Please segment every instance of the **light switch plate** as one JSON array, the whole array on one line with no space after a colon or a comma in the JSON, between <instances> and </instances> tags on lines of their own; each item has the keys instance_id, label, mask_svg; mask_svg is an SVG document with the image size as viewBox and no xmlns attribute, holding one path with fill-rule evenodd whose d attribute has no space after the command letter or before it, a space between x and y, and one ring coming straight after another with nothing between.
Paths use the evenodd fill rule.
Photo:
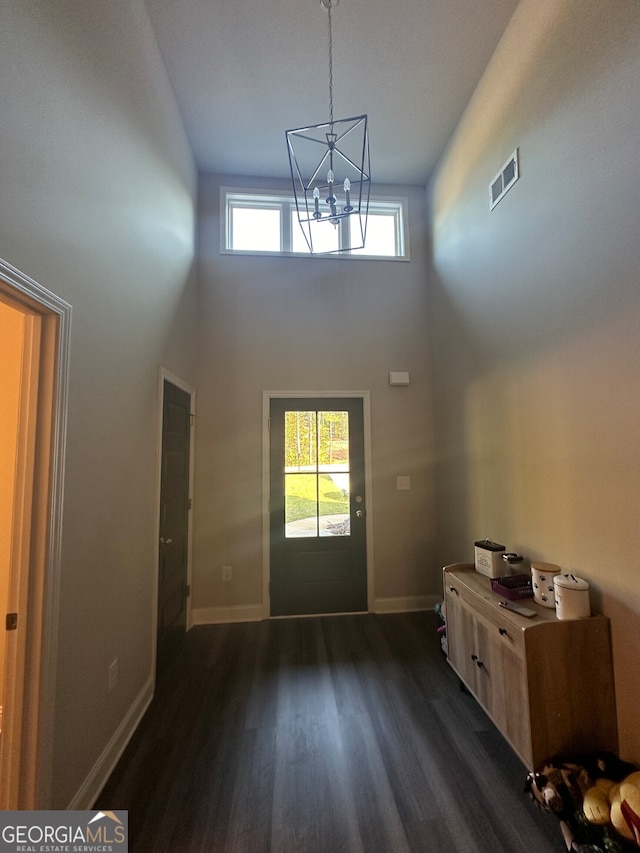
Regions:
<instances>
[{"instance_id":1,"label":"light switch plate","mask_svg":"<svg viewBox=\"0 0 640 853\"><path fill-rule=\"evenodd\" d=\"M397 490L410 490L411 484L410 476L406 475L397 476L397 487L396 485Z\"/></svg>"}]
</instances>

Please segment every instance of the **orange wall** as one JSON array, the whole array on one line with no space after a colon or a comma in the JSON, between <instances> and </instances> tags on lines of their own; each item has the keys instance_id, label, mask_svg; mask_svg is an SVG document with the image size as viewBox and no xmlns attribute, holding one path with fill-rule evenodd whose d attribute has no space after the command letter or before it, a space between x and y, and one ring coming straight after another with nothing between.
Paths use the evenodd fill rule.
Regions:
<instances>
[{"instance_id":1,"label":"orange wall","mask_svg":"<svg viewBox=\"0 0 640 853\"><path fill-rule=\"evenodd\" d=\"M9 581L9 567L17 432L24 329L24 316L18 311L0 302L0 399L3 403L0 407L0 613L6 613ZM5 632L0 630L0 706L3 702L5 647Z\"/></svg>"}]
</instances>

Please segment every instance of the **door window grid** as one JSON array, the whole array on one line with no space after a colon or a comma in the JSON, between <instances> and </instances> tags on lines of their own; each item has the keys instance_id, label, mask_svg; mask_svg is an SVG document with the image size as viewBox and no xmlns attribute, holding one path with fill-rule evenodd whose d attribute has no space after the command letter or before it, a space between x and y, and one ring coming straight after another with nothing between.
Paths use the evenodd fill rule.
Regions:
<instances>
[{"instance_id":1,"label":"door window grid","mask_svg":"<svg viewBox=\"0 0 640 853\"><path fill-rule=\"evenodd\" d=\"M338 411L287 411L285 415L285 468L284 472L285 490L285 538L316 538L320 536L350 536L350 520L349 425L348 412Z\"/></svg>"}]
</instances>

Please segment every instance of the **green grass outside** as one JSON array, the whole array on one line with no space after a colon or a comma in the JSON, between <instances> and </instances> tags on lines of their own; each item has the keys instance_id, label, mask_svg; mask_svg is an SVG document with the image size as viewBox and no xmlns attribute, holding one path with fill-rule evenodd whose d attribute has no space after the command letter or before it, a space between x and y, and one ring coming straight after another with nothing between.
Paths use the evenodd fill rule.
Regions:
<instances>
[{"instance_id":1,"label":"green grass outside","mask_svg":"<svg viewBox=\"0 0 640 853\"><path fill-rule=\"evenodd\" d=\"M295 474L286 476L286 493L285 498L286 514L285 523L316 516L316 478L314 474ZM319 512L320 516L349 513L349 497L338 489L332 479L327 475L319 475Z\"/></svg>"}]
</instances>

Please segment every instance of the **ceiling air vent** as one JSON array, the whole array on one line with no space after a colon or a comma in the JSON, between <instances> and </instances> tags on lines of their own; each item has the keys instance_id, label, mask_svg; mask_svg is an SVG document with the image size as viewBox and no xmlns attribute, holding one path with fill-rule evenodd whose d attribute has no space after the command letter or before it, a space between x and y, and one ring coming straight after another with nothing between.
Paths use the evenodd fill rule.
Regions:
<instances>
[{"instance_id":1,"label":"ceiling air vent","mask_svg":"<svg viewBox=\"0 0 640 853\"><path fill-rule=\"evenodd\" d=\"M507 192L519 178L518 155L518 149L516 149L501 170L490 183L489 189L490 211L494 208Z\"/></svg>"}]
</instances>

